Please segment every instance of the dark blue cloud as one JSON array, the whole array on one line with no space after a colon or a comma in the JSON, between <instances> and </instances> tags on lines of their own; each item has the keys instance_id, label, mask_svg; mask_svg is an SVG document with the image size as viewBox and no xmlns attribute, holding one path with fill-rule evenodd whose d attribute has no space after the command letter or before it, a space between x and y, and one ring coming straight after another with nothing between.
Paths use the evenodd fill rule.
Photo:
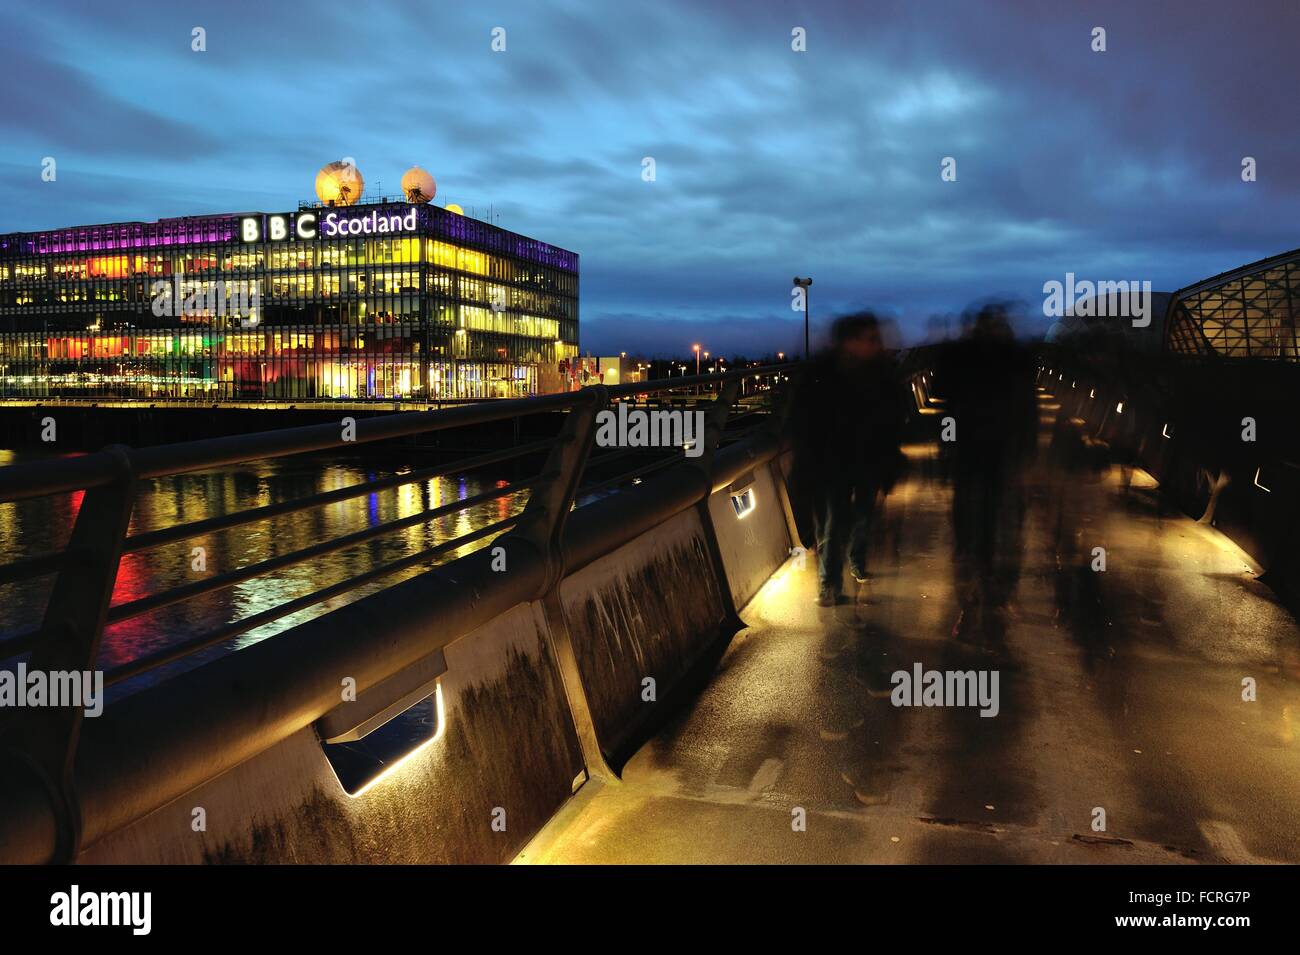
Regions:
<instances>
[{"instance_id":1,"label":"dark blue cloud","mask_svg":"<svg viewBox=\"0 0 1300 955\"><path fill-rule=\"evenodd\" d=\"M316 167L352 155L372 185L394 193L403 168L418 162L438 177L440 197L582 255L583 345L596 352L682 353L697 339L716 352L794 350L802 338L802 318L790 311L790 276L813 274L813 322L867 304L897 316L905 332L922 335L928 317L993 293L1039 304L1043 282L1065 276L1147 279L1164 289L1300 244L1300 147L1296 135L1300 9L1293 1L978 5L961 0L860 3L514 3L447 9L424 3L138 3L44 3L9 13L0 40L9 78L0 90L0 231L221 210L289 208L309 195ZM43 156L59 159L58 182L39 179ZM1258 160L1259 181L1241 182L1242 157ZM957 182L940 181L942 158L957 159ZM189 49L194 26L207 30L207 53ZM807 53L789 48L794 27L807 29ZM507 52L490 50L492 28L506 28ZM1093 27L1106 29L1107 52L1089 49ZM642 181L643 158L656 160L656 181Z\"/></svg>"}]
</instances>

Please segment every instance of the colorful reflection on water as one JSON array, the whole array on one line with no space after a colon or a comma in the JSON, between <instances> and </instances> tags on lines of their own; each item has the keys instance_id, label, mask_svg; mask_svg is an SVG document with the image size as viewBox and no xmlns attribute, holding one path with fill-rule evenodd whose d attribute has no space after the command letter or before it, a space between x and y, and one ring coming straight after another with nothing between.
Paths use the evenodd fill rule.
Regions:
<instances>
[{"instance_id":1,"label":"colorful reflection on water","mask_svg":"<svg viewBox=\"0 0 1300 955\"><path fill-rule=\"evenodd\" d=\"M121 561L113 601L115 605L293 552L508 484L496 475L453 474L384 490L127 555ZM527 501L527 491L520 492L406 528L256 578L112 625L106 632L97 666L106 670L341 581L516 514ZM338 458L315 455L256 462L143 482L137 495L129 533L135 534L315 494L429 466L429 462L380 458ZM81 492L0 505L0 563L64 547L82 498ZM148 676L147 683L268 637L487 544L486 538L460 547L260 627ZM53 576L0 586L0 629L8 635L40 626ZM0 467L33 457L0 450Z\"/></svg>"}]
</instances>

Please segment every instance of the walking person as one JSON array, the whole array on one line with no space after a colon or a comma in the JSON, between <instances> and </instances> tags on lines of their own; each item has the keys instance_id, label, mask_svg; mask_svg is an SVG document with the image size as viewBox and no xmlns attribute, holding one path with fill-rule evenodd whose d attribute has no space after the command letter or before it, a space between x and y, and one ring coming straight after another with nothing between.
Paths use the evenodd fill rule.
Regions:
<instances>
[{"instance_id":1,"label":"walking person","mask_svg":"<svg viewBox=\"0 0 1300 955\"><path fill-rule=\"evenodd\" d=\"M1024 506L1023 474L1037 447L1038 415L1032 355L1015 341L1004 307L991 304L980 309L966 338L941 349L935 373L936 387L946 402L945 413L955 425L954 440L941 441L940 450L947 458L953 478L953 524L955 580L960 610L953 634L963 639L987 625L999 626L1018 583L1021 559Z\"/></svg>"},{"instance_id":2,"label":"walking person","mask_svg":"<svg viewBox=\"0 0 1300 955\"><path fill-rule=\"evenodd\" d=\"M870 529L878 496L891 490L899 468L902 415L902 391L893 358L883 347L879 320L871 312L843 316L833 324L831 348L813 359L796 385L788 421L793 453L791 480L793 495L810 513L818 560L818 605L831 606L842 601L845 558L856 581L865 583Z\"/></svg>"}]
</instances>

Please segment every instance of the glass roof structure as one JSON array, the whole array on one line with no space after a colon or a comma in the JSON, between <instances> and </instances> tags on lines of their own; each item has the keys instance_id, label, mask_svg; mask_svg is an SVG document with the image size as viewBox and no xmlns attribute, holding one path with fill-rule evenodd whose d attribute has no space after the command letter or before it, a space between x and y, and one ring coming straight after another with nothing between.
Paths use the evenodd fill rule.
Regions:
<instances>
[{"instance_id":1,"label":"glass roof structure","mask_svg":"<svg viewBox=\"0 0 1300 955\"><path fill-rule=\"evenodd\" d=\"M1297 336L1297 320L1300 316L1300 248L1213 277L1175 293L1166 324L1166 350L1175 354L1210 358L1300 360Z\"/></svg>"}]
</instances>

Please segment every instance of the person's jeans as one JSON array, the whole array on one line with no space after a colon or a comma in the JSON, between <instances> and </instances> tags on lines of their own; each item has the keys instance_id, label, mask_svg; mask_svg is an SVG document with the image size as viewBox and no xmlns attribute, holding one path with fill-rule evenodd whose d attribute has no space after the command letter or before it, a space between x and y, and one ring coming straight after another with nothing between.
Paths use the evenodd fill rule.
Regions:
<instances>
[{"instance_id":1,"label":"person's jeans","mask_svg":"<svg viewBox=\"0 0 1300 955\"><path fill-rule=\"evenodd\" d=\"M814 516L817 545L819 580L822 589L837 593L842 590L843 568L846 551L850 562L850 569L859 575L865 572L870 528L878 491L875 483L864 483L856 488L849 486L825 486L818 495Z\"/></svg>"}]
</instances>

